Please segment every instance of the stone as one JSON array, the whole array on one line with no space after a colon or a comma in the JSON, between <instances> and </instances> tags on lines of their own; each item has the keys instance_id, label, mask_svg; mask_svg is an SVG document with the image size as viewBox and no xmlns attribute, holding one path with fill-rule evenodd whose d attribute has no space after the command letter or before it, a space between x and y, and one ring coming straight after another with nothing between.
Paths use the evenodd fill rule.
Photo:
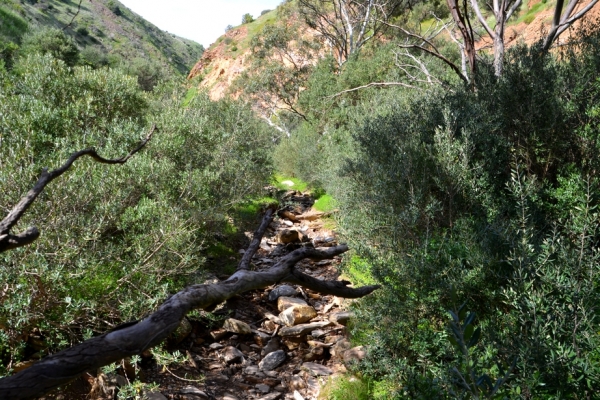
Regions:
<instances>
[{"instance_id":1,"label":"stone","mask_svg":"<svg viewBox=\"0 0 600 400\"><path fill-rule=\"evenodd\" d=\"M255 343L261 346L265 346L269 341L271 338L271 336L265 333L258 330L253 330L254 335L253 338Z\"/></svg>"},{"instance_id":2,"label":"stone","mask_svg":"<svg viewBox=\"0 0 600 400\"><path fill-rule=\"evenodd\" d=\"M295 390L293 394L293 399L296 400L305 400L303 396L296 390Z\"/></svg>"},{"instance_id":3,"label":"stone","mask_svg":"<svg viewBox=\"0 0 600 400\"><path fill-rule=\"evenodd\" d=\"M312 347L309 352L304 355L303 359L306 361L312 361L324 359L326 352L324 347Z\"/></svg>"},{"instance_id":4,"label":"stone","mask_svg":"<svg viewBox=\"0 0 600 400\"><path fill-rule=\"evenodd\" d=\"M260 392L265 394L270 392L270 388L268 385L264 384L258 384L254 386L256 387L256 389Z\"/></svg>"},{"instance_id":5,"label":"stone","mask_svg":"<svg viewBox=\"0 0 600 400\"><path fill-rule=\"evenodd\" d=\"M279 314L280 320L287 326L292 326L300 324L309 321L317 316L316 310L312 307L308 305L296 305L286 309Z\"/></svg>"},{"instance_id":6,"label":"stone","mask_svg":"<svg viewBox=\"0 0 600 400\"><path fill-rule=\"evenodd\" d=\"M273 392L259 398L256 400L276 400L281 398L282 394L283 393L279 393Z\"/></svg>"},{"instance_id":7,"label":"stone","mask_svg":"<svg viewBox=\"0 0 600 400\"><path fill-rule=\"evenodd\" d=\"M329 320L332 322L342 325L346 326L349 320L352 316L353 314L350 312L347 311L343 312L333 313L329 315Z\"/></svg>"},{"instance_id":8,"label":"stone","mask_svg":"<svg viewBox=\"0 0 600 400\"><path fill-rule=\"evenodd\" d=\"M237 400L239 399L235 396L231 394L226 394L219 399L221 400Z\"/></svg>"},{"instance_id":9,"label":"stone","mask_svg":"<svg viewBox=\"0 0 600 400\"><path fill-rule=\"evenodd\" d=\"M292 221L286 220L281 221L283 222L283 224L289 227L293 227L293 225L294 225Z\"/></svg>"},{"instance_id":10,"label":"stone","mask_svg":"<svg viewBox=\"0 0 600 400\"><path fill-rule=\"evenodd\" d=\"M306 388L306 384L304 380L300 376L296 375L294 375L290 380L289 384L290 388L296 390L300 390Z\"/></svg>"},{"instance_id":11,"label":"stone","mask_svg":"<svg viewBox=\"0 0 600 400\"><path fill-rule=\"evenodd\" d=\"M279 338L275 337L271 339L270 339L268 343L266 345L261 351L261 356L265 356L271 353L280 349L280 347Z\"/></svg>"},{"instance_id":12,"label":"stone","mask_svg":"<svg viewBox=\"0 0 600 400\"><path fill-rule=\"evenodd\" d=\"M204 392L201 390L193 386L189 385L180 390L181 395L182 394L188 394L200 397L204 399L208 399L208 395Z\"/></svg>"},{"instance_id":13,"label":"stone","mask_svg":"<svg viewBox=\"0 0 600 400\"><path fill-rule=\"evenodd\" d=\"M289 220L296 222L297 220L297 216L291 212L287 210L284 210L279 213L280 216L288 219Z\"/></svg>"},{"instance_id":14,"label":"stone","mask_svg":"<svg viewBox=\"0 0 600 400\"><path fill-rule=\"evenodd\" d=\"M305 362L302 364L302 368L308 370L312 375L319 376L328 376L334 373L333 372L330 368L329 368L320 364L311 362Z\"/></svg>"},{"instance_id":15,"label":"stone","mask_svg":"<svg viewBox=\"0 0 600 400\"><path fill-rule=\"evenodd\" d=\"M297 289L289 285L282 285L278 286L270 292L268 297L269 301L276 301L279 297L284 296L290 297L293 296L297 295L298 293Z\"/></svg>"},{"instance_id":16,"label":"stone","mask_svg":"<svg viewBox=\"0 0 600 400\"><path fill-rule=\"evenodd\" d=\"M244 358L244 356L242 352L236 348L232 346L227 346L229 347L226 347L223 353L223 358L227 364L237 364L243 362Z\"/></svg>"},{"instance_id":17,"label":"stone","mask_svg":"<svg viewBox=\"0 0 600 400\"><path fill-rule=\"evenodd\" d=\"M298 336L307 334L316 329L320 329L330 325L332 323L329 321L322 321L318 322L315 322L307 324L302 324L290 327L285 327L279 330L278 334L281 336Z\"/></svg>"},{"instance_id":18,"label":"stone","mask_svg":"<svg viewBox=\"0 0 600 400\"><path fill-rule=\"evenodd\" d=\"M146 399L151 400L167 400L167 396L166 398L162 393L158 392L147 392L145 393L144 394Z\"/></svg>"},{"instance_id":19,"label":"stone","mask_svg":"<svg viewBox=\"0 0 600 400\"><path fill-rule=\"evenodd\" d=\"M176 344L178 344L184 340L188 336L189 336L192 331L192 326L188 319L184 317L181 321L179 325L176 329L171 335L170 339Z\"/></svg>"},{"instance_id":20,"label":"stone","mask_svg":"<svg viewBox=\"0 0 600 400\"><path fill-rule=\"evenodd\" d=\"M263 358L259 364L259 369L266 371L270 371L276 368L284 362L286 358L286 353L282 350L279 350L272 352Z\"/></svg>"},{"instance_id":21,"label":"stone","mask_svg":"<svg viewBox=\"0 0 600 400\"><path fill-rule=\"evenodd\" d=\"M248 324L242 321L236 319L230 318L224 322L223 329L229 332L240 334L251 334L252 330Z\"/></svg>"},{"instance_id":22,"label":"stone","mask_svg":"<svg viewBox=\"0 0 600 400\"><path fill-rule=\"evenodd\" d=\"M303 300L298 298L285 296L282 296L277 299L277 306L279 311L283 311L288 308L297 305L309 305Z\"/></svg>"},{"instance_id":23,"label":"stone","mask_svg":"<svg viewBox=\"0 0 600 400\"><path fill-rule=\"evenodd\" d=\"M279 231L277 235L277 240L279 243L286 244L291 243L302 242L303 236L303 234L299 231L295 229L286 229Z\"/></svg>"},{"instance_id":24,"label":"stone","mask_svg":"<svg viewBox=\"0 0 600 400\"><path fill-rule=\"evenodd\" d=\"M348 350L352 347L350 342L346 339L342 338L335 343L331 349L331 355L333 356L342 357L343 353Z\"/></svg>"},{"instance_id":25,"label":"stone","mask_svg":"<svg viewBox=\"0 0 600 400\"><path fill-rule=\"evenodd\" d=\"M344 362L349 363L355 361L359 361L365 358L367 354L366 353L366 349L362 346L359 346L352 348L343 352L342 354L342 358Z\"/></svg>"},{"instance_id":26,"label":"stone","mask_svg":"<svg viewBox=\"0 0 600 400\"><path fill-rule=\"evenodd\" d=\"M222 339L227 333L228 332L224 329L217 329L219 330L211 331L209 334L213 340L217 341L218 340Z\"/></svg>"},{"instance_id":27,"label":"stone","mask_svg":"<svg viewBox=\"0 0 600 400\"><path fill-rule=\"evenodd\" d=\"M216 342L211 344L207 347L212 350L216 350L220 349L224 347L225 346L220 343Z\"/></svg>"}]
</instances>

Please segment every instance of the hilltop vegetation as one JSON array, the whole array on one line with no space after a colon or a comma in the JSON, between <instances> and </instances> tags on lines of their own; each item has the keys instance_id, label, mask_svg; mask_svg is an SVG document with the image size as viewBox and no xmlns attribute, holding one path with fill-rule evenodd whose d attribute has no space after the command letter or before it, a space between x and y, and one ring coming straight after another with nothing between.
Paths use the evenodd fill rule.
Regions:
<instances>
[{"instance_id":1,"label":"hilltop vegetation","mask_svg":"<svg viewBox=\"0 0 600 400\"><path fill-rule=\"evenodd\" d=\"M54 28L63 30L69 37L73 38L81 53L82 60L91 66L116 65L122 64L127 68L138 68L145 63L151 68L160 69L163 75L174 74L185 75L202 54L203 50L202 45L161 30L130 10L117 0L78 1L74 0L1 0L0 5L1 22L0 27L0 49L7 49L8 43L19 45L26 32L41 28Z\"/></svg>"}]
</instances>

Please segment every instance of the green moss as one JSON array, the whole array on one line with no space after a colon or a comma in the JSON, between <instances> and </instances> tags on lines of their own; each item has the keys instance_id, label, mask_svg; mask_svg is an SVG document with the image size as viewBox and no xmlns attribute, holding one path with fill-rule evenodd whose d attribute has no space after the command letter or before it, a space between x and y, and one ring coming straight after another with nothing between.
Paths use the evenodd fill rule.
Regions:
<instances>
[{"instance_id":1,"label":"green moss","mask_svg":"<svg viewBox=\"0 0 600 400\"><path fill-rule=\"evenodd\" d=\"M313 206L316 210L324 212L330 212L334 210L336 206L336 202L334 198L330 195L329 194L325 194L317 198Z\"/></svg>"},{"instance_id":2,"label":"green moss","mask_svg":"<svg viewBox=\"0 0 600 400\"><path fill-rule=\"evenodd\" d=\"M356 286L372 285L377 283L373 277L371 273L371 265L364 259L355 255L354 255L346 265L344 269L345 273Z\"/></svg>"}]
</instances>

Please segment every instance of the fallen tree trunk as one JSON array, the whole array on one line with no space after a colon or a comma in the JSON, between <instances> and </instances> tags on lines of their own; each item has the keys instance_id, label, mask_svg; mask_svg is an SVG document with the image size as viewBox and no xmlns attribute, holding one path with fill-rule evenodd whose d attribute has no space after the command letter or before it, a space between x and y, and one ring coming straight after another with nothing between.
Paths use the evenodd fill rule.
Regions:
<instances>
[{"instance_id":1,"label":"fallen tree trunk","mask_svg":"<svg viewBox=\"0 0 600 400\"><path fill-rule=\"evenodd\" d=\"M206 308L224 301L238 294L251 290L259 289L281 282L295 283L324 294L332 294L340 297L355 298L365 296L378 288L378 286L368 286L357 288L348 287L349 281L323 281L304 274L296 269L295 265L304 258L321 259L330 259L347 251L348 247L344 245L325 248L304 247L293 251L267 271L250 271L246 268L240 268L226 281L213 284L193 285L177 293L165 301L158 310L141 321L122 325L104 334L45 358L29 368L9 377L0 380L0 399L29 399L43 394L80 376L83 372L91 371L141 352L158 344L170 335L179 325L183 317L191 310Z\"/></svg>"}]
</instances>

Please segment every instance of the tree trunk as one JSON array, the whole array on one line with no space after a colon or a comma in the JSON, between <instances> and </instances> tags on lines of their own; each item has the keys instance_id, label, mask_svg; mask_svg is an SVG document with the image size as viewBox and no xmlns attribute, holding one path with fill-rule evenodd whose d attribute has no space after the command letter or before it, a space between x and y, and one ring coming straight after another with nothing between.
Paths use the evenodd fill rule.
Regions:
<instances>
[{"instance_id":1,"label":"tree trunk","mask_svg":"<svg viewBox=\"0 0 600 400\"><path fill-rule=\"evenodd\" d=\"M493 39L494 61L494 66L495 76L498 77L502 76L503 72L504 57L505 53L504 33L506 13L504 9L504 2L502 2L502 9L500 9L496 16L497 22L494 31L495 35Z\"/></svg>"}]
</instances>

